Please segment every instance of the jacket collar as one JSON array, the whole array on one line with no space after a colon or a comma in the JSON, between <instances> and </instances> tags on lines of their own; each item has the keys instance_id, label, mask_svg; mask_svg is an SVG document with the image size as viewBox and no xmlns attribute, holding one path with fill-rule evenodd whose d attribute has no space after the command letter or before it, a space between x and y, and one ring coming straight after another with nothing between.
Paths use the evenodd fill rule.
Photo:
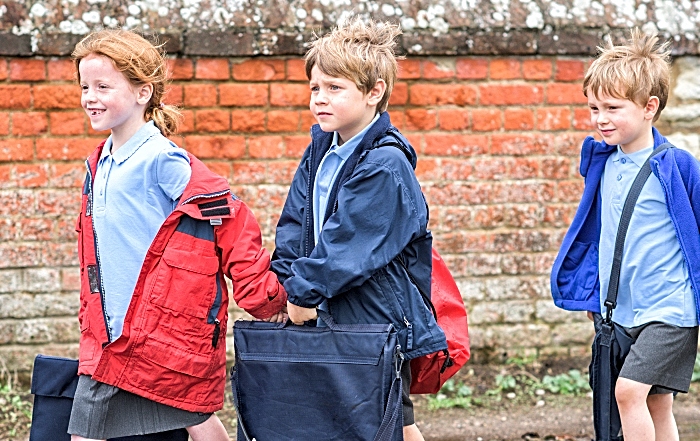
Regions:
<instances>
[{"instance_id":1,"label":"jacket collar","mask_svg":"<svg viewBox=\"0 0 700 441\"><path fill-rule=\"evenodd\" d=\"M598 162L594 160L601 156L606 158L613 152L617 150L617 145L610 145L602 141L596 141L592 136L588 136L583 143L581 155L580 174L585 177L587 176L589 168L593 162ZM654 149L655 149L662 144L668 142L666 138L660 134L656 128L652 126L652 132L654 140Z\"/></svg>"}]
</instances>

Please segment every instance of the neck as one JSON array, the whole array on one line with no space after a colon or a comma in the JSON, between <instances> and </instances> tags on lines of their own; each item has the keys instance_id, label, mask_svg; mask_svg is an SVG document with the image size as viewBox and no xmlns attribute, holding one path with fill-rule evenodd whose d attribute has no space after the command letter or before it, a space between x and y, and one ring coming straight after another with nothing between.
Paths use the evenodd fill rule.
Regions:
<instances>
[{"instance_id":1,"label":"neck","mask_svg":"<svg viewBox=\"0 0 700 441\"><path fill-rule=\"evenodd\" d=\"M146 120L141 120L129 125L112 129L112 144L111 153L113 154L121 147L146 124Z\"/></svg>"}]
</instances>

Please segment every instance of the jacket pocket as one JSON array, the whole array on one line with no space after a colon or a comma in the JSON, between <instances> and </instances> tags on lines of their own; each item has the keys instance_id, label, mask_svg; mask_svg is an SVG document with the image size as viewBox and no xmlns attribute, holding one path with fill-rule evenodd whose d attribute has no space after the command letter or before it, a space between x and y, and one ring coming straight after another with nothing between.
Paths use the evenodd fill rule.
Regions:
<instances>
[{"instance_id":1,"label":"jacket pocket","mask_svg":"<svg viewBox=\"0 0 700 441\"><path fill-rule=\"evenodd\" d=\"M158 276L153 289L152 303L173 311L201 318L206 318L208 314L208 309L216 294L216 276L219 266L219 259L213 256L198 255L190 251L167 247L164 252L160 265Z\"/></svg>"},{"instance_id":2,"label":"jacket pocket","mask_svg":"<svg viewBox=\"0 0 700 441\"><path fill-rule=\"evenodd\" d=\"M569 300L585 301L592 296L597 283L599 283L598 258L598 244L594 242L573 242L563 262L557 278L557 284L562 298Z\"/></svg>"},{"instance_id":3,"label":"jacket pocket","mask_svg":"<svg viewBox=\"0 0 700 441\"><path fill-rule=\"evenodd\" d=\"M166 369L190 376L203 379L208 379L212 362L212 353L206 354L202 354L164 342L151 336L145 341L142 356L146 360Z\"/></svg>"},{"instance_id":4,"label":"jacket pocket","mask_svg":"<svg viewBox=\"0 0 700 441\"><path fill-rule=\"evenodd\" d=\"M99 343L90 328L89 314L88 314L86 309L80 324L80 329L81 335L79 345L79 358L81 363L92 361L96 355Z\"/></svg>"}]
</instances>

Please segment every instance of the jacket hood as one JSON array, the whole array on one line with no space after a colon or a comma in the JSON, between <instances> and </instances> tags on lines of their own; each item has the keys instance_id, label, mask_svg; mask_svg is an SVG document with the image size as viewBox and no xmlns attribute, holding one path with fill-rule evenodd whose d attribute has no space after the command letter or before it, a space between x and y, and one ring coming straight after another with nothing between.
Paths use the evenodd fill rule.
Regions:
<instances>
[{"instance_id":1,"label":"jacket hood","mask_svg":"<svg viewBox=\"0 0 700 441\"><path fill-rule=\"evenodd\" d=\"M181 200L183 204L194 198L207 196L212 197L220 194L222 195L231 191L227 180L221 176L216 174L210 170L197 158L188 152L192 172L191 177L182 195Z\"/></svg>"}]
</instances>

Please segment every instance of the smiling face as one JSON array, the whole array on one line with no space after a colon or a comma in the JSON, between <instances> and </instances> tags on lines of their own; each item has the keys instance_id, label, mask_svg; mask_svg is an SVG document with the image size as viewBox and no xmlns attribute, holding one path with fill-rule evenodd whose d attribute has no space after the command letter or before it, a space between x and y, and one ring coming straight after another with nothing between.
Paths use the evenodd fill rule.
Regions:
<instances>
[{"instance_id":1,"label":"smiling face","mask_svg":"<svg viewBox=\"0 0 700 441\"><path fill-rule=\"evenodd\" d=\"M386 86L383 80L379 80L373 89L366 94L359 90L355 83L349 79L332 77L324 73L315 65L311 71L310 87L311 91L310 106L311 111L323 131L328 132L338 131L341 144L348 140L361 131L372 121L376 113L377 105L385 91Z\"/></svg>"},{"instance_id":2,"label":"smiling face","mask_svg":"<svg viewBox=\"0 0 700 441\"><path fill-rule=\"evenodd\" d=\"M597 95L589 90L587 94L591 118L591 122L606 143L610 145L620 145L623 151L629 154L653 146L652 122L659 105L659 99L653 95L644 107L631 100L623 98L616 98L599 91Z\"/></svg>"},{"instance_id":3,"label":"smiling face","mask_svg":"<svg viewBox=\"0 0 700 441\"><path fill-rule=\"evenodd\" d=\"M146 122L144 116L146 105L150 99L152 92L151 85L133 86L123 74L117 70L109 58L99 55L89 55L80 61L79 68L81 93L81 104L89 118L93 129L98 131L111 130L113 137L113 151L130 138Z\"/></svg>"}]
</instances>

